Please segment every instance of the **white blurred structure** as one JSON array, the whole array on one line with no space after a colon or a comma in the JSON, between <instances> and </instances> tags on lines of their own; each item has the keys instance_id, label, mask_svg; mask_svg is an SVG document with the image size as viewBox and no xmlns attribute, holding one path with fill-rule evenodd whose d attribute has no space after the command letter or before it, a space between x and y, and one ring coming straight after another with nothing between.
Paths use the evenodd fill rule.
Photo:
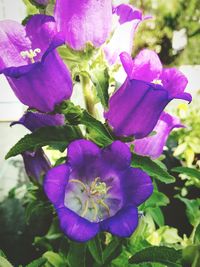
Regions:
<instances>
[{"instance_id":1,"label":"white blurred structure","mask_svg":"<svg viewBox=\"0 0 200 267\"><path fill-rule=\"evenodd\" d=\"M175 51L176 52L177 52L185 48L188 42L187 37L187 33L185 28L182 29L178 31L174 31L173 34L172 43L172 47Z\"/></svg>"},{"instance_id":2,"label":"white blurred structure","mask_svg":"<svg viewBox=\"0 0 200 267\"><path fill-rule=\"evenodd\" d=\"M23 113L24 107L18 100L15 96L10 87L6 79L3 75L0 75L0 122L3 121L11 121L19 119L20 117ZM26 17L26 8L22 0L0 0L0 20L11 19L20 22Z\"/></svg>"}]
</instances>

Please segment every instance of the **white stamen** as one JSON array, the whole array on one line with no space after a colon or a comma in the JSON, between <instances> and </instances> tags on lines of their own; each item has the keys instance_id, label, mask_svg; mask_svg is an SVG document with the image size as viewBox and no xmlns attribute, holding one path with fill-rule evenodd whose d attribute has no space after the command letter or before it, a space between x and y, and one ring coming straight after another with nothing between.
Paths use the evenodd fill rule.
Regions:
<instances>
[{"instance_id":1,"label":"white stamen","mask_svg":"<svg viewBox=\"0 0 200 267\"><path fill-rule=\"evenodd\" d=\"M31 63L35 63L34 57L38 56L36 55L40 53L41 53L41 49L39 48L37 48L33 50L32 49L24 51L21 51L20 55L25 59L25 58L29 58L31 61Z\"/></svg>"}]
</instances>

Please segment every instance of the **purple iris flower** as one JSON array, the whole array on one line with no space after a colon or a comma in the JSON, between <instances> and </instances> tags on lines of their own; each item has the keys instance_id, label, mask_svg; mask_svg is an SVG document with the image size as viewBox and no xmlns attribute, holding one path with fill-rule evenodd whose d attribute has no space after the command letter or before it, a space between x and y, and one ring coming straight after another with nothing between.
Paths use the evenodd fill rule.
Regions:
<instances>
[{"instance_id":1,"label":"purple iris flower","mask_svg":"<svg viewBox=\"0 0 200 267\"><path fill-rule=\"evenodd\" d=\"M64 38L66 43L72 48L76 50L80 50L84 48L87 42L91 42L95 47L99 47L105 42L109 34L111 29L112 19L112 1L110 0L56 0L55 13L54 13L58 28L58 31L62 32Z\"/></svg>"},{"instance_id":2,"label":"purple iris flower","mask_svg":"<svg viewBox=\"0 0 200 267\"><path fill-rule=\"evenodd\" d=\"M174 99L182 99L190 102L192 98L190 94L184 92L188 81L186 77L178 70L174 68L168 69L163 69L160 60L155 52L145 49L139 53L139 55L133 60L128 53L122 53L120 57L125 70L128 76L124 83L114 94L110 99L109 104L109 110L104 115L105 117L117 136L133 136L138 139L148 136L155 126L164 109L169 102Z\"/></svg>"},{"instance_id":3,"label":"purple iris flower","mask_svg":"<svg viewBox=\"0 0 200 267\"><path fill-rule=\"evenodd\" d=\"M53 110L55 105L70 97L72 92L72 82L69 71L55 50L56 47L61 44L61 41L56 33L56 25L53 17L42 15L35 15L30 19L25 27L16 22L8 20L0 22L0 74L4 73L12 89L21 102L30 107L35 108L43 112L48 112Z\"/></svg>"},{"instance_id":4,"label":"purple iris flower","mask_svg":"<svg viewBox=\"0 0 200 267\"><path fill-rule=\"evenodd\" d=\"M153 131L155 131L155 134L151 136L136 140L133 142L134 146L134 149L136 153L144 156L149 156L153 159L157 158L162 154L164 146L171 131L175 128L180 128L184 127L181 123L179 119L179 118L174 117L167 113L163 112L160 117Z\"/></svg>"},{"instance_id":5,"label":"purple iris flower","mask_svg":"<svg viewBox=\"0 0 200 267\"><path fill-rule=\"evenodd\" d=\"M126 52L130 54L132 53L134 35L138 26L141 22L150 17L144 17L143 19L142 13L141 11L137 9L130 5L124 4L119 5L113 8L113 16L115 13L118 17L118 24L115 30L111 39L105 47L104 50L107 59L110 64L114 64L118 57L122 52Z\"/></svg>"},{"instance_id":6,"label":"purple iris flower","mask_svg":"<svg viewBox=\"0 0 200 267\"><path fill-rule=\"evenodd\" d=\"M107 231L115 235L122 237L127 237L131 235L136 228L138 223L138 214L137 207L147 199L152 194L153 186L150 177L141 170L130 167L131 161L131 154L128 146L120 141L116 141L106 148L101 149L92 142L85 140L76 140L69 145L68 150L68 161L64 164L52 168L47 174L44 181L44 189L49 199L53 204L57 211L60 221L61 228L70 239L81 242L84 242L94 237L100 231Z\"/></svg>"},{"instance_id":7,"label":"purple iris flower","mask_svg":"<svg viewBox=\"0 0 200 267\"><path fill-rule=\"evenodd\" d=\"M27 112L19 121L15 122L14 122L10 125L12 126L16 124L20 124L24 126L32 132L33 132L38 129L47 126L60 126L64 124L64 115L60 114L51 115L49 114L45 114L37 112ZM51 167L50 161L48 159L44 153L42 149L37 149L39 150L33 152L27 151L22 154L23 159L24 161L25 169L29 177L36 179L39 182L41 182L41 178Z\"/></svg>"}]
</instances>

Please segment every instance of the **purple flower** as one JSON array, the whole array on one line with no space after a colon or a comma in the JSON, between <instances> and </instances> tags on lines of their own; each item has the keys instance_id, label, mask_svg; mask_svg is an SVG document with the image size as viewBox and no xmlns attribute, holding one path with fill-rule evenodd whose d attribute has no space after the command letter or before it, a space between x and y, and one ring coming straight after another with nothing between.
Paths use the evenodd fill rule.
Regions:
<instances>
[{"instance_id":1,"label":"purple flower","mask_svg":"<svg viewBox=\"0 0 200 267\"><path fill-rule=\"evenodd\" d=\"M47 174L44 181L44 189L49 199L53 204L57 211L60 221L61 228L70 239L81 242L84 242L94 237L100 231L107 231L115 235L122 237L127 237L131 235L136 228L138 223L138 216L137 207L143 202L152 194L153 188L151 180L149 176L141 170L130 167L131 161L131 154L128 146L119 141L115 141L109 146L102 150L90 141L84 140L76 140L69 145L68 150L68 160L65 164L52 168Z\"/></svg>"},{"instance_id":2,"label":"purple flower","mask_svg":"<svg viewBox=\"0 0 200 267\"><path fill-rule=\"evenodd\" d=\"M62 33L66 43L72 48L76 50L80 50L84 48L87 42L91 42L96 48L103 44L106 40L109 34L111 29L112 17L112 1L110 0L57 0L55 8L55 19L57 23L58 29Z\"/></svg>"},{"instance_id":3,"label":"purple flower","mask_svg":"<svg viewBox=\"0 0 200 267\"><path fill-rule=\"evenodd\" d=\"M180 128L184 127L181 123L179 119L179 118L174 117L167 113L163 112L160 117L153 131L155 131L155 135L136 140L133 142L134 146L134 149L136 153L144 156L149 156L154 159L158 158L162 153L163 151L164 146L171 131L175 128Z\"/></svg>"},{"instance_id":4,"label":"purple flower","mask_svg":"<svg viewBox=\"0 0 200 267\"><path fill-rule=\"evenodd\" d=\"M187 78L178 70L174 68L168 69L163 69L157 54L149 50L142 50L134 60L126 53L122 53L120 56L124 68L128 75L127 79L124 83L114 94L110 99L109 104L109 110L104 115L113 129L116 135L121 136L133 136L138 139L148 136L155 126L161 114L168 103L174 99L182 99L191 102L191 95L184 92L187 82Z\"/></svg>"},{"instance_id":5,"label":"purple flower","mask_svg":"<svg viewBox=\"0 0 200 267\"><path fill-rule=\"evenodd\" d=\"M20 120L12 123L11 126L15 125L16 124L21 124L23 125L32 132L40 128L48 126L60 126L64 125L65 119L64 115L62 114L53 114L55 115L41 113L39 112L31 112L29 111L25 113Z\"/></svg>"},{"instance_id":6,"label":"purple flower","mask_svg":"<svg viewBox=\"0 0 200 267\"><path fill-rule=\"evenodd\" d=\"M61 44L61 41L56 33L56 26L53 17L42 15L35 15L30 19L25 27L16 22L8 20L8 21L0 21L0 72L5 74L10 85L16 95L22 103L43 112L48 112L53 110L55 105L70 97L72 92L72 83L69 71L55 50L56 47Z\"/></svg>"},{"instance_id":7,"label":"purple flower","mask_svg":"<svg viewBox=\"0 0 200 267\"><path fill-rule=\"evenodd\" d=\"M136 9L130 5L125 4L121 4L113 9L113 13L117 15L119 17L119 21L117 26L109 43L105 46L104 51L107 59L110 64L114 64L118 57L122 52L126 52L130 54L132 53L134 35L138 26L141 22L150 17L144 17L143 19L142 13L140 10Z\"/></svg>"},{"instance_id":8,"label":"purple flower","mask_svg":"<svg viewBox=\"0 0 200 267\"><path fill-rule=\"evenodd\" d=\"M26 171L28 176L35 179L39 182L41 182L41 178L51 167L50 161L48 159L44 153L42 149L37 149L39 150L33 152L27 151L22 154ZM20 124L24 126L32 132L33 132L38 129L47 126L60 126L64 124L64 115L58 114L53 115L45 114L37 112L27 112L19 121L15 122L14 122L10 125L12 126L16 124Z\"/></svg>"},{"instance_id":9,"label":"purple flower","mask_svg":"<svg viewBox=\"0 0 200 267\"><path fill-rule=\"evenodd\" d=\"M27 175L33 179L33 180L35 179L40 183L42 183L41 179L47 172L51 167L51 164L49 160L44 153L42 149L38 149L37 151L33 152L31 152L27 151L22 154L23 159L25 168Z\"/></svg>"}]
</instances>

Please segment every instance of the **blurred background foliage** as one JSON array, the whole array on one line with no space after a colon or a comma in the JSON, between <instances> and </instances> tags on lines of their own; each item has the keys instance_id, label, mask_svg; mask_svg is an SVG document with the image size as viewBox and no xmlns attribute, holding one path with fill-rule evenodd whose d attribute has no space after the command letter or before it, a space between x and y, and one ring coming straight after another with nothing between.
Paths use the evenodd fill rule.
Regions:
<instances>
[{"instance_id":1,"label":"blurred background foliage","mask_svg":"<svg viewBox=\"0 0 200 267\"><path fill-rule=\"evenodd\" d=\"M200 0L191 0L187 1L183 0L176 1L172 0L164 1L166 0L131 0L130 3L143 10L145 14L151 14L154 19L144 22L142 26L141 26L135 39L135 50L136 52L145 47L151 48L157 52L165 65L178 65L187 64L191 65L200 64ZM176 38L179 37L180 41L179 48L173 47L173 41L175 47Z\"/></svg>"}]
</instances>

